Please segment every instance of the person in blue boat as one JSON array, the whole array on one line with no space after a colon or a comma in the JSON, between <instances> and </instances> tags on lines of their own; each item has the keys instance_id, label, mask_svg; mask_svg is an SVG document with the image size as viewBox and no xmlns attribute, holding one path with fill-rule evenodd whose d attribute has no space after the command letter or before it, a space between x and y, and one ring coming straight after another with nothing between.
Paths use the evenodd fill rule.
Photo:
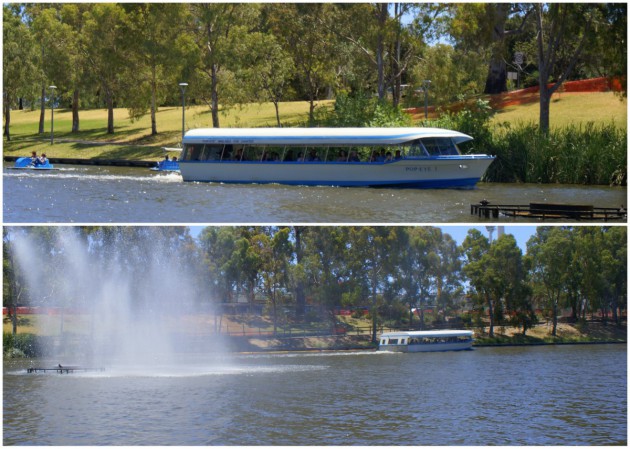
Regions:
<instances>
[{"instance_id":1,"label":"person in blue boat","mask_svg":"<svg viewBox=\"0 0 630 449\"><path fill-rule=\"evenodd\" d=\"M34 167L35 167L41 164L41 162L36 153L36 151L33 151L31 157L31 161L30 165Z\"/></svg>"},{"instance_id":2,"label":"person in blue boat","mask_svg":"<svg viewBox=\"0 0 630 449\"><path fill-rule=\"evenodd\" d=\"M39 164L36 165L46 165L48 164L48 160L45 153L41 153L43 154L38 158Z\"/></svg>"}]
</instances>

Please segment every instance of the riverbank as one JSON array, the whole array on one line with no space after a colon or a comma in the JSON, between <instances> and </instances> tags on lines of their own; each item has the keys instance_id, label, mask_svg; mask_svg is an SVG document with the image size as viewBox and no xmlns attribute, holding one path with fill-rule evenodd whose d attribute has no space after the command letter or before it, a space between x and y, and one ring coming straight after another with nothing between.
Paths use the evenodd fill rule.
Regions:
<instances>
[{"instance_id":1,"label":"riverbank","mask_svg":"<svg viewBox=\"0 0 630 449\"><path fill-rule=\"evenodd\" d=\"M591 323L579 325L559 323L556 338L550 335L551 328L547 325L541 325L529 330L525 337L518 328L504 327L496 327L493 338L488 337L487 330L484 334L475 329L475 341L472 347L501 346L543 345L590 344L627 344L627 326L618 327L613 324ZM233 337L231 343L233 351L242 353L265 352L329 351L358 350L375 350L378 346L371 343L371 336L368 334L318 337L263 338Z\"/></svg>"}]
</instances>

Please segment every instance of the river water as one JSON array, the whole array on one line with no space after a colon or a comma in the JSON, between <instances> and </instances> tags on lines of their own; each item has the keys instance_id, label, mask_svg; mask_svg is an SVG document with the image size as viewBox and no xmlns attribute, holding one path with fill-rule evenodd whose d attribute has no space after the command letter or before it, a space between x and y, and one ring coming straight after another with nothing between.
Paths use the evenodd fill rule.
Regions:
<instances>
[{"instance_id":1,"label":"river water","mask_svg":"<svg viewBox=\"0 0 630 449\"><path fill-rule=\"evenodd\" d=\"M27 374L24 369L29 362L5 362L3 382L4 445L627 445L627 345L579 345L565 346L481 348L463 352L400 354L365 352L309 353L220 356L183 356L177 366L109 367L105 372L65 374ZM58 361L36 360L32 364L54 364Z\"/></svg>"},{"instance_id":2,"label":"river water","mask_svg":"<svg viewBox=\"0 0 630 449\"><path fill-rule=\"evenodd\" d=\"M214 183L183 183L179 174L157 173L141 168L74 166L57 165L62 169L50 172L28 172L4 169L4 187L3 210L5 223L300 223L467 223L485 221L470 213L470 205L485 199L495 204L527 204L531 202L549 202L591 204L597 207L619 207L627 204L627 189L596 186L481 183L473 190L434 190L315 187L270 185L226 185ZM507 222L525 222L525 219L501 218Z\"/></svg>"}]
</instances>

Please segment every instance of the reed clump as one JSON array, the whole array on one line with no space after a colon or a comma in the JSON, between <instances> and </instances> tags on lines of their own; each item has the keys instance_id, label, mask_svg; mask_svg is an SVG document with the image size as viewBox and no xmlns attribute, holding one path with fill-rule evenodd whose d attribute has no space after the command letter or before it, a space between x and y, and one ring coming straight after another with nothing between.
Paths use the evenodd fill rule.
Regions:
<instances>
[{"instance_id":1,"label":"reed clump","mask_svg":"<svg viewBox=\"0 0 630 449\"><path fill-rule=\"evenodd\" d=\"M550 130L548 134L540 133L537 125L531 123L507 126L493 134L492 141L488 151L496 155L497 159L487 174L488 180L498 182L554 183L569 184L626 186L627 158L627 131L612 125L598 125L591 123L563 127Z\"/></svg>"},{"instance_id":2,"label":"reed clump","mask_svg":"<svg viewBox=\"0 0 630 449\"><path fill-rule=\"evenodd\" d=\"M541 132L536 123L506 122L491 126L492 111L485 101L478 101L475 105L456 114L445 114L439 119L425 125L454 129L473 136L474 141L460 145L463 153L483 153L495 155L496 159L485 174L484 180L491 182L547 183L625 186L627 182L627 129L618 127L614 123L606 124L592 122L571 124L561 127L554 127L546 134Z\"/></svg>"}]
</instances>

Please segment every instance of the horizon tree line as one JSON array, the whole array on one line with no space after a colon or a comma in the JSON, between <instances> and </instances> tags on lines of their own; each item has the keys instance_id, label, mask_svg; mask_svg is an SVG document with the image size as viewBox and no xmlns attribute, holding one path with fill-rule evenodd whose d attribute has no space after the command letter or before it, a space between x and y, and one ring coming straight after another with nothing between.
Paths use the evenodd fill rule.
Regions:
<instances>
[{"instance_id":1,"label":"horizon tree line","mask_svg":"<svg viewBox=\"0 0 630 449\"><path fill-rule=\"evenodd\" d=\"M596 313L620 326L627 309L627 231L625 226L540 226L527 243L527 250L524 255L511 234L505 234L492 241L476 229L470 229L461 246L435 226L234 226L206 227L195 240L186 227L123 227L91 226L64 229L53 227L4 227L3 306L10 308L15 333L17 325L16 307L25 305L82 307L81 298L60 298L63 282L70 282L71 274L60 271L61 261L67 251L59 237L64 232L74 232L98 260L107 260L115 247L121 263L140 275L156 244L170 255L172 266L190 274L198 303L218 306L245 300L249 304L263 304L276 329L283 311L290 310L293 322L306 323L313 320L335 321L339 308L367 309L371 318L373 339L386 318L392 327L425 326L425 320L414 318L414 310L436 309L434 319L440 322L470 314L463 309L471 309L478 322L467 321L469 325L488 324L489 335L493 337L495 325L518 326L524 334L543 317L552 323L551 335L556 335L557 324L563 309L570 309L572 320L577 321ZM46 293L36 293L27 279L34 274L16 264L13 243L17 237L28 238L42 259L36 270L39 286L46 286Z\"/></svg>"},{"instance_id":2,"label":"horizon tree line","mask_svg":"<svg viewBox=\"0 0 630 449\"><path fill-rule=\"evenodd\" d=\"M484 93L501 93L508 89L507 72L518 70L525 84L540 85L540 130L547 133L549 125L549 99L565 80L597 76L621 76L624 84L627 71L626 4L487 3L483 4L363 3L279 3L73 3L51 4L16 3L3 5L3 99L5 119L4 136L10 141L10 113L12 108L40 107L39 133L43 133L45 105L55 101L72 109L72 133L80 132L80 109L102 107L108 110L107 134L115 134L113 108L126 107L132 120L151 115L151 135L159 134L155 117L160 105L179 105L178 82L187 82L189 103L207 105L211 113L213 127L220 127L220 111L245 102L274 102L278 122L281 126L279 105L281 101L302 100L309 102L309 123L315 123L317 100L334 98L340 94L372 95L397 107L427 85L434 104L442 104ZM523 64L514 65L514 54L526 55Z\"/></svg>"}]
</instances>

